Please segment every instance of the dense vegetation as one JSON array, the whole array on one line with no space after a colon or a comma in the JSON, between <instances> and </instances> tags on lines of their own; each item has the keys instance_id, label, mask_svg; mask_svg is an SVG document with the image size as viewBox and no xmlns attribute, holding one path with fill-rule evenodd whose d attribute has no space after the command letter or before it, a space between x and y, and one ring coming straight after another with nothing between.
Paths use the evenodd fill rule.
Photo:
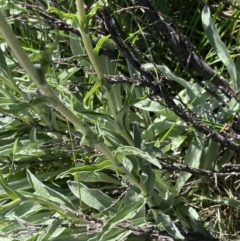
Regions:
<instances>
[{"instance_id":1,"label":"dense vegetation","mask_svg":"<svg viewBox=\"0 0 240 241\"><path fill-rule=\"evenodd\" d=\"M240 99L239 95L240 83L240 1L158 0L108 1L75 0L1 0L0 29L0 212L0 240L32 240L131 241L156 240L236 240L240 235L240 183L239 179L240 171L239 155L240 151Z\"/></svg>"}]
</instances>

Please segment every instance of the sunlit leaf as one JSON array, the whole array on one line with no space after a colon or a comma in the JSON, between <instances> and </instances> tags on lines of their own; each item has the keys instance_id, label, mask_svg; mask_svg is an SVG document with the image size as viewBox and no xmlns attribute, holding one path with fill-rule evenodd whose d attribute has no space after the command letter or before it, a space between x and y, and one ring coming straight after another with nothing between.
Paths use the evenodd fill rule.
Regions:
<instances>
[{"instance_id":1,"label":"sunlit leaf","mask_svg":"<svg viewBox=\"0 0 240 241\"><path fill-rule=\"evenodd\" d=\"M209 8L206 4L202 11L202 21L204 30L207 36L210 43L218 56L223 63L226 67L231 77L233 84L234 90L238 90L239 81L237 78L237 74L236 70L235 65L226 47L219 37L218 31L213 21L212 20Z\"/></svg>"}]
</instances>

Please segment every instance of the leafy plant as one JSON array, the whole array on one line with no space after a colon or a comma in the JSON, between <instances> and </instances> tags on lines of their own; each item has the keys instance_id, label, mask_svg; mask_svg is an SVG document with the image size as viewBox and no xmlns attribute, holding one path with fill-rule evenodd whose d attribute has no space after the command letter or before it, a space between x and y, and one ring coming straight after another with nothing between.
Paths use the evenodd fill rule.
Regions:
<instances>
[{"instance_id":1,"label":"leafy plant","mask_svg":"<svg viewBox=\"0 0 240 241\"><path fill-rule=\"evenodd\" d=\"M134 1L130 2L84 1L7 1L1 1L0 24L1 41L0 46L0 143L0 208L1 214L0 237L4 240L130 240L153 240L167 236L177 240L217 240L230 235L236 239L239 224L238 217L239 202L236 198L238 187L237 156L239 152L239 77L238 38L232 38L227 32L236 32L239 28L237 20L240 10L237 2L216 5L210 0L208 6L194 0L189 1L188 10L181 0L170 3L166 1ZM224 22L216 23L222 17L232 25L227 26ZM202 24L205 33L199 28ZM177 20L173 19L177 11Z\"/></svg>"}]
</instances>

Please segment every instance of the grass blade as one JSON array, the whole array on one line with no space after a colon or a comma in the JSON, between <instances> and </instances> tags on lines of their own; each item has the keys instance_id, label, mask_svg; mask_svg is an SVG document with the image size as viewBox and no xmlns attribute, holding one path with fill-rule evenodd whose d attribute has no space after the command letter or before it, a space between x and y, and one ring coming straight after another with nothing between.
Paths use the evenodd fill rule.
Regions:
<instances>
[{"instance_id":1,"label":"grass blade","mask_svg":"<svg viewBox=\"0 0 240 241\"><path fill-rule=\"evenodd\" d=\"M233 82L233 87L236 91L238 89L238 85L237 74L236 70L235 65L226 47L222 41L221 40L216 27L213 21L212 20L208 6L204 6L202 13L202 22L204 30L211 45L220 59L226 67L230 75Z\"/></svg>"}]
</instances>

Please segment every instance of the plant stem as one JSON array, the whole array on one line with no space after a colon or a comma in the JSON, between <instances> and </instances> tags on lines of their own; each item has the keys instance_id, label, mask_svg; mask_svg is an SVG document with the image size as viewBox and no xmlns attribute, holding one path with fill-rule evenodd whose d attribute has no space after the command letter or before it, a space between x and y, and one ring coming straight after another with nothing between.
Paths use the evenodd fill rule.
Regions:
<instances>
[{"instance_id":1,"label":"plant stem","mask_svg":"<svg viewBox=\"0 0 240 241\"><path fill-rule=\"evenodd\" d=\"M38 73L25 52L23 50L18 40L15 36L12 30L8 24L3 16L1 10L0 13L0 29L2 34L6 40L9 46L10 46L16 57L19 61L21 66L25 69L38 87L39 87L38 81L39 77ZM49 120L45 115L41 113L41 111L38 106L33 106L34 110L41 116L44 122L47 126L51 126L51 124Z\"/></svg>"},{"instance_id":2,"label":"plant stem","mask_svg":"<svg viewBox=\"0 0 240 241\"><path fill-rule=\"evenodd\" d=\"M90 36L88 32L88 21L85 13L84 6L84 1L82 0L76 0L76 4L78 13L79 24L80 30L82 37L83 42L90 60L93 67L96 72L98 78L107 90L106 97L108 100L109 106L113 116L115 120L116 119L117 113L116 105L114 103L114 99L111 93L110 92L110 86L105 79L104 74L99 63L96 53L94 52Z\"/></svg>"}]
</instances>

